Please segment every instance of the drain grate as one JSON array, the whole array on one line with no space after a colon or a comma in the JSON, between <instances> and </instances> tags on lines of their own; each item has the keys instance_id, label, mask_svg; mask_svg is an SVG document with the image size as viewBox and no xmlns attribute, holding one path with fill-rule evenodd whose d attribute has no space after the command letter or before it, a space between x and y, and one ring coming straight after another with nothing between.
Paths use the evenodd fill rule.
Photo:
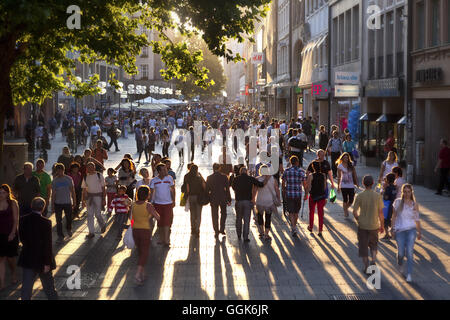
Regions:
<instances>
[{"instance_id":1,"label":"drain grate","mask_svg":"<svg viewBox=\"0 0 450 320\"><path fill-rule=\"evenodd\" d=\"M361 301L379 300L379 299L375 294L369 293L357 293L355 294L347 294L331 295L331 300L337 300L356 301Z\"/></svg>"}]
</instances>

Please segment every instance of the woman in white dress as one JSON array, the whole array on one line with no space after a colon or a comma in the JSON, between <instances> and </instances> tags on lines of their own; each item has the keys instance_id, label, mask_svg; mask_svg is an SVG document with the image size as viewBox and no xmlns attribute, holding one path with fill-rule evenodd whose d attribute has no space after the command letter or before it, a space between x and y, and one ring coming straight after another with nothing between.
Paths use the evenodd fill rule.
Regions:
<instances>
[{"instance_id":1,"label":"woman in white dress","mask_svg":"<svg viewBox=\"0 0 450 320\"><path fill-rule=\"evenodd\" d=\"M281 204L281 199L280 190L277 182L271 173L269 167L266 165L262 165L259 170L259 176L256 178L262 183L266 178L266 176L270 176L270 177L265 186L261 188L253 187L253 202L256 203L257 213L257 223L259 232L259 236L265 240L271 240L269 233L271 229L271 218L272 212L275 212L277 207Z\"/></svg>"}]
</instances>

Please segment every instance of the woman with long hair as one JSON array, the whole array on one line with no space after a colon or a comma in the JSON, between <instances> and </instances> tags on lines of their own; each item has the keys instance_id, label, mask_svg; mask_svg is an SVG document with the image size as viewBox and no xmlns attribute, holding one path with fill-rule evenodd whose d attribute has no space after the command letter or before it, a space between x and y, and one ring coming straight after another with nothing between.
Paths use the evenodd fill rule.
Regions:
<instances>
[{"instance_id":1,"label":"woman with long hair","mask_svg":"<svg viewBox=\"0 0 450 320\"><path fill-rule=\"evenodd\" d=\"M281 203L281 195L278 183L270 172L268 165L262 164L259 169L259 175L256 179L261 182L267 179L267 176L270 176L263 188L259 188L253 185L253 203L256 203L257 222L260 238L266 240L272 240L269 235L271 228L271 215Z\"/></svg>"},{"instance_id":2,"label":"woman with long hair","mask_svg":"<svg viewBox=\"0 0 450 320\"><path fill-rule=\"evenodd\" d=\"M17 283L16 266L15 258L18 254L18 233L19 209L17 201L13 197L11 189L6 183L0 186L0 290L4 289L5 285L5 264L7 260L11 270L11 276L13 284Z\"/></svg>"},{"instance_id":3,"label":"woman with long hair","mask_svg":"<svg viewBox=\"0 0 450 320\"><path fill-rule=\"evenodd\" d=\"M359 188L358 180L355 168L352 161L349 153L345 152L339 158L336 162L338 173L338 192L342 192L343 202L343 208L345 217L349 217L348 210L353 203L355 195L355 185Z\"/></svg>"},{"instance_id":4,"label":"woman with long hair","mask_svg":"<svg viewBox=\"0 0 450 320\"><path fill-rule=\"evenodd\" d=\"M391 233L397 242L398 254L398 264L401 270L403 269L403 260L406 254L407 260L407 267L406 282L412 282L413 256L415 240L421 240L421 226L419 216L419 206L415 199L413 187L409 184L404 184L402 188L402 196L394 201L393 207L392 224L393 228Z\"/></svg>"},{"instance_id":5,"label":"woman with long hair","mask_svg":"<svg viewBox=\"0 0 450 320\"><path fill-rule=\"evenodd\" d=\"M315 208L317 207L319 223L319 231L318 236L322 237L324 210L327 199L327 179L326 174L322 173L321 166L321 162L317 161L313 161L311 165L314 172L308 175L307 182L307 188L305 194L305 196L309 194L309 226L306 228L313 233Z\"/></svg>"},{"instance_id":6,"label":"woman with long hair","mask_svg":"<svg viewBox=\"0 0 450 320\"><path fill-rule=\"evenodd\" d=\"M383 161L380 171L378 182L380 183L383 181L387 174L391 173L393 168L398 166L398 159L397 154L393 151L389 151L386 160Z\"/></svg>"},{"instance_id":7,"label":"woman with long hair","mask_svg":"<svg viewBox=\"0 0 450 320\"><path fill-rule=\"evenodd\" d=\"M125 185L127 188L127 194L132 200L134 197L134 190L136 181L135 176L135 171L134 166L131 160L124 158L121 162L121 166L118 172L118 177L120 186L121 185Z\"/></svg>"},{"instance_id":8,"label":"woman with long hair","mask_svg":"<svg viewBox=\"0 0 450 320\"><path fill-rule=\"evenodd\" d=\"M131 210L132 218L134 221L132 229L134 239L138 252L139 259L137 271L135 276L135 280L138 285L142 285L146 277L144 268L148 259L151 237L151 220L154 216L159 222L160 216L153 206L148 200L150 192L150 188L144 184L137 190L137 199L132 205Z\"/></svg>"}]
</instances>

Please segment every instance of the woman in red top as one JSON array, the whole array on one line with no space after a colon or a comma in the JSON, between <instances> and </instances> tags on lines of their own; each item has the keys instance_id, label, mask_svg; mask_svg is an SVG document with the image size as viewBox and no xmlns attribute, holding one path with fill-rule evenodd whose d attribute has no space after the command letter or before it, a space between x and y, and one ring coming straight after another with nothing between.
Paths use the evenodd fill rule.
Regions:
<instances>
[{"instance_id":1,"label":"woman in red top","mask_svg":"<svg viewBox=\"0 0 450 320\"><path fill-rule=\"evenodd\" d=\"M17 232L18 226L18 210L19 212L17 201L13 198L10 187L6 184L3 184L0 188L0 291L5 287L5 263L7 260L11 270L13 284L17 283L15 258L18 254L18 236Z\"/></svg>"}]
</instances>

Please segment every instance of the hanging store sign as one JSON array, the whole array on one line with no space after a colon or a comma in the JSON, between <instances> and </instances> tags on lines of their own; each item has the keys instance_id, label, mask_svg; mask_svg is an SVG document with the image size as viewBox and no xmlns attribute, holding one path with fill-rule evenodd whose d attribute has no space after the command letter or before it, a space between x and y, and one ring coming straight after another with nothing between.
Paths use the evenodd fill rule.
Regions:
<instances>
[{"instance_id":1,"label":"hanging store sign","mask_svg":"<svg viewBox=\"0 0 450 320\"><path fill-rule=\"evenodd\" d=\"M260 86L265 86L266 84L266 79L258 79L257 81L257 85Z\"/></svg>"},{"instance_id":2,"label":"hanging store sign","mask_svg":"<svg viewBox=\"0 0 450 320\"><path fill-rule=\"evenodd\" d=\"M335 97L359 97L359 86L357 85L336 85L335 88Z\"/></svg>"},{"instance_id":3,"label":"hanging store sign","mask_svg":"<svg viewBox=\"0 0 450 320\"><path fill-rule=\"evenodd\" d=\"M370 80L368 81L365 90L365 97L397 97L401 96L400 83L400 78L393 78L389 79Z\"/></svg>"},{"instance_id":4,"label":"hanging store sign","mask_svg":"<svg viewBox=\"0 0 450 320\"><path fill-rule=\"evenodd\" d=\"M264 53L260 52L253 52L251 56L252 65L253 64L262 64L264 61Z\"/></svg>"},{"instance_id":5,"label":"hanging store sign","mask_svg":"<svg viewBox=\"0 0 450 320\"><path fill-rule=\"evenodd\" d=\"M356 72L335 72L335 83L338 84L359 84L360 78L360 73Z\"/></svg>"}]
</instances>

